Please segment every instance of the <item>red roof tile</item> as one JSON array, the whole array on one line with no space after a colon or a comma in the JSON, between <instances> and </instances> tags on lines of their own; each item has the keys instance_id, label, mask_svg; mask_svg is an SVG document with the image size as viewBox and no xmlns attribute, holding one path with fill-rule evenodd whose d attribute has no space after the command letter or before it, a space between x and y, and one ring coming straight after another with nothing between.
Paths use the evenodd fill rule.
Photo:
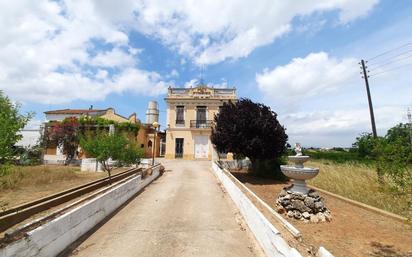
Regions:
<instances>
[{"instance_id":1,"label":"red roof tile","mask_svg":"<svg viewBox=\"0 0 412 257\"><path fill-rule=\"evenodd\" d=\"M54 110L43 112L46 114L79 114L79 115L92 113L97 112L98 112L106 111L106 109L63 109L61 110Z\"/></svg>"}]
</instances>

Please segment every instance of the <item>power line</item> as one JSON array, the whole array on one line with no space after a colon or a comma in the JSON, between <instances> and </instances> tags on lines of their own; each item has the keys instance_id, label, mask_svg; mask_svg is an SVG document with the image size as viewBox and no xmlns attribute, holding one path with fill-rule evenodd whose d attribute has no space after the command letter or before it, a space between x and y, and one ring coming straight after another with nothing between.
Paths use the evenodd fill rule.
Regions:
<instances>
[{"instance_id":1,"label":"power line","mask_svg":"<svg viewBox=\"0 0 412 257\"><path fill-rule=\"evenodd\" d=\"M387 65L390 64L412 57L412 55L408 55L401 58L398 58L394 60L387 62L377 66L372 67L371 71L377 70L376 69ZM411 51L412 53L412 50Z\"/></svg>"},{"instance_id":2,"label":"power line","mask_svg":"<svg viewBox=\"0 0 412 257\"><path fill-rule=\"evenodd\" d=\"M403 65L390 69L386 70L370 75L370 77L371 77L381 74L389 72L395 70L408 66L412 65L412 63L408 63L408 64Z\"/></svg>"},{"instance_id":3,"label":"power line","mask_svg":"<svg viewBox=\"0 0 412 257\"><path fill-rule=\"evenodd\" d=\"M404 44L395 48L389 50L375 56L370 58L367 60L368 62L375 59L379 57L387 54L394 51L409 45L412 45L412 42L410 42L405 44Z\"/></svg>"},{"instance_id":4,"label":"power line","mask_svg":"<svg viewBox=\"0 0 412 257\"><path fill-rule=\"evenodd\" d=\"M368 68L376 68L382 66L379 64L383 63L387 63L385 62L396 60L394 61L398 60L402 60L404 58L396 58L400 56L401 56L410 52L412 52L412 49L409 50L404 52L403 52L386 59L382 61L377 63L373 63L372 65L368 66Z\"/></svg>"}]
</instances>

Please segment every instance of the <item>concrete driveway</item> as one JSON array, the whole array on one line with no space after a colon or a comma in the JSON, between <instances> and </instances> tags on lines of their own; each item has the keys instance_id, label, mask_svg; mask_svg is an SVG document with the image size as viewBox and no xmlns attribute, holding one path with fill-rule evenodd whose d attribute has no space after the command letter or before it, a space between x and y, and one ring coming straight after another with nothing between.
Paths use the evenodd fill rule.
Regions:
<instances>
[{"instance_id":1,"label":"concrete driveway","mask_svg":"<svg viewBox=\"0 0 412 257\"><path fill-rule=\"evenodd\" d=\"M223 192L213 174L209 170L211 166L210 161L173 161L163 160L166 170L165 174L149 186L115 215L68 254L75 256L170 256L263 256L262 252L227 194Z\"/></svg>"}]
</instances>

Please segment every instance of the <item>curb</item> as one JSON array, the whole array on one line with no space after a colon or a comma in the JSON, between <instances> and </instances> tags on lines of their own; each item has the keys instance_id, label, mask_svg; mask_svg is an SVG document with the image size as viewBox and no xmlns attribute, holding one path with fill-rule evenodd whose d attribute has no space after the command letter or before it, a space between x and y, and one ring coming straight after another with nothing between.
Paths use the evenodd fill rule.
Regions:
<instances>
[{"instance_id":1,"label":"curb","mask_svg":"<svg viewBox=\"0 0 412 257\"><path fill-rule=\"evenodd\" d=\"M325 190L311 185L307 186L311 188L328 195L339 199L351 204L355 205L366 210L368 210L376 213L396 220L404 223L408 223L408 218L389 212L369 205L350 199Z\"/></svg>"},{"instance_id":2,"label":"curb","mask_svg":"<svg viewBox=\"0 0 412 257\"><path fill-rule=\"evenodd\" d=\"M252 191L247 187L228 171L226 170L228 169L223 168L223 171L234 180L244 189L250 194L263 206L286 228L286 230L292 234L294 238L299 239L302 237L301 232L285 219L278 213L259 197Z\"/></svg>"},{"instance_id":3,"label":"curb","mask_svg":"<svg viewBox=\"0 0 412 257\"><path fill-rule=\"evenodd\" d=\"M267 257L277 257L281 256L286 257L303 257L296 249L289 246L289 245L281 235L279 231L270 223L251 201L235 183L230 177L225 174L224 170L216 163L212 161L212 171L219 181L221 182L222 186L236 206L245 220L249 228L262 248Z\"/></svg>"},{"instance_id":4,"label":"curb","mask_svg":"<svg viewBox=\"0 0 412 257\"><path fill-rule=\"evenodd\" d=\"M142 181L140 174L118 185L60 216L28 232L25 237L7 245L0 249L0 256L11 257L26 256L30 257L39 256L56 256L61 252L107 217L158 177L160 176L159 168L155 169L152 174Z\"/></svg>"}]
</instances>

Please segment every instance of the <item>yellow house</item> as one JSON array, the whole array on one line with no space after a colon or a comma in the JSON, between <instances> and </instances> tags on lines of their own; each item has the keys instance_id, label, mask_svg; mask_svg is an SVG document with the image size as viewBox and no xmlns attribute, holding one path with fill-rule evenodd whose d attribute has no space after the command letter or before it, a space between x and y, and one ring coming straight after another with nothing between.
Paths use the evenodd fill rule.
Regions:
<instances>
[{"instance_id":1,"label":"yellow house","mask_svg":"<svg viewBox=\"0 0 412 257\"><path fill-rule=\"evenodd\" d=\"M153 147L156 147L155 152L156 156L160 156L162 153L162 143L164 139L164 133L160 132L156 132L156 142L154 145L155 131L151 124L143 123L138 119L135 113L133 113L129 116L125 117L115 112L114 108L100 109L94 109L91 107L88 109L72 109L52 110L44 112L46 119L45 124L55 121L63 121L64 119L74 117L78 119L85 116L94 117L98 117L121 123L124 122L129 122L133 124L140 123L140 128L136 136L135 140L144 150L146 159L153 156ZM54 164L59 163L64 163L66 157L63 150L58 147L54 142L50 142L48 146L46 147L44 157L44 163ZM149 121L152 122L152 120L157 121L158 116L153 118L149 112ZM86 156L78 155L76 159L80 160ZM156 106L154 107L157 108L157 103L154 102Z\"/></svg>"},{"instance_id":2,"label":"yellow house","mask_svg":"<svg viewBox=\"0 0 412 257\"><path fill-rule=\"evenodd\" d=\"M220 107L226 102L237 99L235 88L211 88L203 85L193 88L169 88L167 96L165 100L167 104L166 137L166 151L165 158L168 159L182 158L191 160L196 159L211 159L212 155L212 145L210 140L211 128L215 114L218 113Z\"/></svg>"}]
</instances>

